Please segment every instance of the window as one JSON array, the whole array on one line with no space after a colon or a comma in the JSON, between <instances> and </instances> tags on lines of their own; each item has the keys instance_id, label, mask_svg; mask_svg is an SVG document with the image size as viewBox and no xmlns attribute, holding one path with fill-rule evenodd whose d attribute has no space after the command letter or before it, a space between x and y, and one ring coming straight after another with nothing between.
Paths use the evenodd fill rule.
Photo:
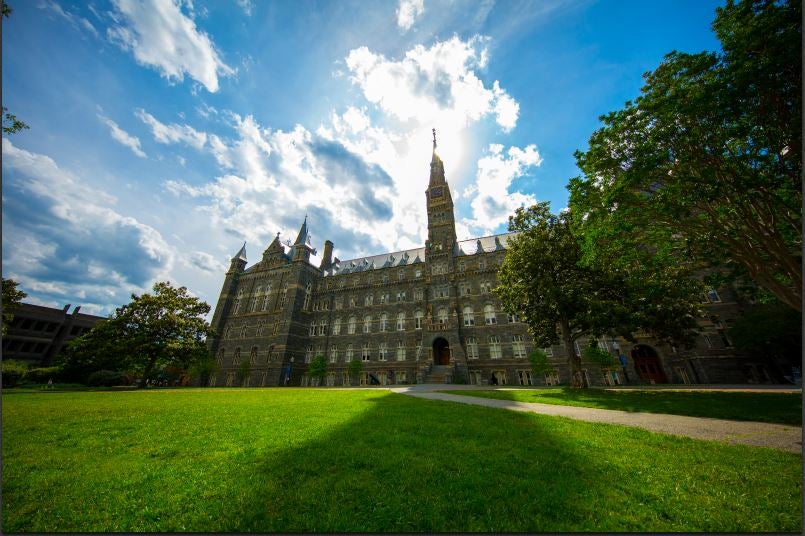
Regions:
<instances>
[{"instance_id":1,"label":"window","mask_svg":"<svg viewBox=\"0 0 805 536\"><path fill-rule=\"evenodd\" d=\"M363 333L371 333L371 329L372 317L368 315L364 317L363 324Z\"/></svg>"},{"instance_id":2,"label":"window","mask_svg":"<svg viewBox=\"0 0 805 536\"><path fill-rule=\"evenodd\" d=\"M244 323L241 328L240 332L240 336L241 338L245 338L247 334L247 324Z\"/></svg>"},{"instance_id":3,"label":"window","mask_svg":"<svg viewBox=\"0 0 805 536\"><path fill-rule=\"evenodd\" d=\"M387 331L388 327L388 316L385 312L380 315L380 326L379 328L381 332Z\"/></svg>"},{"instance_id":4,"label":"window","mask_svg":"<svg viewBox=\"0 0 805 536\"><path fill-rule=\"evenodd\" d=\"M717 303L721 302L720 296L719 295L715 288L711 288L707 290L706 295L706 301L712 303Z\"/></svg>"},{"instance_id":5,"label":"window","mask_svg":"<svg viewBox=\"0 0 805 536\"><path fill-rule=\"evenodd\" d=\"M341 326L341 318L339 317L334 319L333 328L333 335L338 335L340 334Z\"/></svg>"},{"instance_id":6,"label":"window","mask_svg":"<svg viewBox=\"0 0 805 536\"><path fill-rule=\"evenodd\" d=\"M389 303L390 301L390 297L389 293L385 292L380 294L380 303L382 304Z\"/></svg>"},{"instance_id":7,"label":"window","mask_svg":"<svg viewBox=\"0 0 805 536\"><path fill-rule=\"evenodd\" d=\"M233 357L232 364L235 365L240 365L241 351L240 347L237 347L234 352Z\"/></svg>"},{"instance_id":8,"label":"window","mask_svg":"<svg viewBox=\"0 0 805 536\"><path fill-rule=\"evenodd\" d=\"M263 333L265 325L265 320L259 320L257 324L256 336L261 336Z\"/></svg>"},{"instance_id":9,"label":"window","mask_svg":"<svg viewBox=\"0 0 805 536\"><path fill-rule=\"evenodd\" d=\"M424 293L423 289L419 288L421 289L415 289L414 292L414 300L417 301L422 301L424 298Z\"/></svg>"},{"instance_id":10,"label":"window","mask_svg":"<svg viewBox=\"0 0 805 536\"><path fill-rule=\"evenodd\" d=\"M574 345L575 353L577 356L581 356L581 349L578 341L574 341Z\"/></svg>"},{"instance_id":11,"label":"window","mask_svg":"<svg viewBox=\"0 0 805 536\"><path fill-rule=\"evenodd\" d=\"M379 348L379 360L382 361L386 361L388 356L388 347L387 343L383 342L385 343L380 343Z\"/></svg>"},{"instance_id":12,"label":"window","mask_svg":"<svg viewBox=\"0 0 805 536\"><path fill-rule=\"evenodd\" d=\"M280 299L279 308L284 308L287 302L288 285L286 282L283 287L283 292Z\"/></svg>"},{"instance_id":13,"label":"window","mask_svg":"<svg viewBox=\"0 0 805 536\"><path fill-rule=\"evenodd\" d=\"M524 339L523 335L514 335L512 339L512 345L514 358L521 359L526 358L526 353L525 346L523 341ZM520 383L524 386L525 384Z\"/></svg>"},{"instance_id":14,"label":"window","mask_svg":"<svg viewBox=\"0 0 805 536\"><path fill-rule=\"evenodd\" d=\"M221 348L218 353L217 362L219 365L223 365L225 357L225 349Z\"/></svg>"},{"instance_id":15,"label":"window","mask_svg":"<svg viewBox=\"0 0 805 536\"><path fill-rule=\"evenodd\" d=\"M474 314L473 310L471 306L467 306L463 308L463 322L464 326L468 327L470 326L474 326Z\"/></svg>"},{"instance_id":16,"label":"window","mask_svg":"<svg viewBox=\"0 0 805 536\"><path fill-rule=\"evenodd\" d=\"M553 357L553 348L551 347L546 347L542 349L548 358L549 357Z\"/></svg>"},{"instance_id":17,"label":"window","mask_svg":"<svg viewBox=\"0 0 805 536\"><path fill-rule=\"evenodd\" d=\"M389 277L388 273L384 273L386 274L383 274L382 281L383 284L387 284L389 281Z\"/></svg>"},{"instance_id":18,"label":"window","mask_svg":"<svg viewBox=\"0 0 805 536\"><path fill-rule=\"evenodd\" d=\"M517 373L518 375L519 385L532 385L531 371L527 370L518 370Z\"/></svg>"},{"instance_id":19,"label":"window","mask_svg":"<svg viewBox=\"0 0 805 536\"><path fill-rule=\"evenodd\" d=\"M369 343L364 343L362 346L362 361L369 361L370 359L370 350Z\"/></svg>"},{"instance_id":20,"label":"window","mask_svg":"<svg viewBox=\"0 0 805 536\"><path fill-rule=\"evenodd\" d=\"M398 279L399 281L403 281L405 278L405 274L403 270L400 270L398 273Z\"/></svg>"},{"instance_id":21,"label":"window","mask_svg":"<svg viewBox=\"0 0 805 536\"><path fill-rule=\"evenodd\" d=\"M559 384L559 380L558 376L556 372L549 372L544 375L544 377L545 385L550 386L558 385Z\"/></svg>"},{"instance_id":22,"label":"window","mask_svg":"<svg viewBox=\"0 0 805 536\"><path fill-rule=\"evenodd\" d=\"M415 357L418 362L422 354L422 347L421 340L416 342L415 351Z\"/></svg>"},{"instance_id":23,"label":"window","mask_svg":"<svg viewBox=\"0 0 805 536\"><path fill-rule=\"evenodd\" d=\"M397 314L397 319L396 326L398 331L402 331L405 330L405 313L401 312Z\"/></svg>"},{"instance_id":24,"label":"window","mask_svg":"<svg viewBox=\"0 0 805 536\"><path fill-rule=\"evenodd\" d=\"M447 286L442 286L434 288L434 298L444 298L449 297L449 287Z\"/></svg>"},{"instance_id":25,"label":"window","mask_svg":"<svg viewBox=\"0 0 805 536\"><path fill-rule=\"evenodd\" d=\"M478 359L479 357L478 345L476 339L473 337L469 337L466 341L467 351L467 355L468 359Z\"/></svg>"},{"instance_id":26,"label":"window","mask_svg":"<svg viewBox=\"0 0 805 536\"><path fill-rule=\"evenodd\" d=\"M269 297L270 286L266 292L266 293L263 297L261 308L262 312L268 309L270 295Z\"/></svg>"},{"instance_id":27,"label":"window","mask_svg":"<svg viewBox=\"0 0 805 536\"><path fill-rule=\"evenodd\" d=\"M373 304L373 294L369 294L365 296L365 298L364 302L366 306L369 306Z\"/></svg>"},{"instance_id":28,"label":"window","mask_svg":"<svg viewBox=\"0 0 805 536\"><path fill-rule=\"evenodd\" d=\"M464 272L466 268L466 265L464 261L459 261L458 266L458 271L460 272Z\"/></svg>"},{"instance_id":29,"label":"window","mask_svg":"<svg viewBox=\"0 0 805 536\"><path fill-rule=\"evenodd\" d=\"M278 334L283 324L283 321L278 320L274 322L273 329L273 334Z\"/></svg>"},{"instance_id":30,"label":"window","mask_svg":"<svg viewBox=\"0 0 805 536\"><path fill-rule=\"evenodd\" d=\"M505 370L496 370L492 372L492 376L490 380L490 384L497 385L507 385L507 378Z\"/></svg>"},{"instance_id":31,"label":"window","mask_svg":"<svg viewBox=\"0 0 805 536\"><path fill-rule=\"evenodd\" d=\"M415 278L421 278L422 274L422 270L418 268L415 271Z\"/></svg>"},{"instance_id":32,"label":"window","mask_svg":"<svg viewBox=\"0 0 805 536\"><path fill-rule=\"evenodd\" d=\"M397 293L397 297L396 298L397 302L405 301L406 297L406 293L405 291L401 291Z\"/></svg>"},{"instance_id":33,"label":"window","mask_svg":"<svg viewBox=\"0 0 805 536\"><path fill-rule=\"evenodd\" d=\"M597 345L600 349L608 352L609 350L608 344L606 340L602 339L597 341Z\"/></svg>"},{"instance_id":34,"label":"window","mask_svg":"<svg viewBox=\"0 0 805 536\"><path fill-rule=\"evenodd\" d=\"M335 310L341 310L343 307L343 297L340 296L335 298Z\"/></svg>"},{"instance_id":35,"label":"window","mask_svg":"<svg viewBox=\"0 0 805 536\"><path fill-rule=\"evenodd\" d=\"M438 323L441 325L446 325L448 322L449 318L448 313L448 309L445 307L440 307L437 312Z\"/></svg>"},{"instance_id":36,"label":"window","mask_svg":"<svg viewBox=\"0 0 805 536\"><path fill-rule=\"evenodd\" d=\"M395 375L396 377L396 383L401 384L407 383L407 375L405 370L400 370L402 371L397 371Z\"/></svg>"},{"instance_id":37,"label":"window","mask_svg":"<svg viewBox=\"0 0 805 536\"><path fill-rule=\"evenodd\" d=\"M317 324L316 326L316 321L313 321L310 326L309 332L310 336L312 336L316 335L316 330Z\"/></svg>"},{"instance_id":38,"label":"window","mask_svg":"<svg viewBox=\"0 0 805 536\"><path fill-rule=\"evenodd\" d=\"M360 385L367 385L369 384L368 373L366 372L362 372L359 377L360 381L359 382Z\"/></svg>"},{"instance_id":39,"label":"window","mask_svg":"<svg viewBox=\"0 0 805 536\"><path fill-rule=\"evenodd\" d=\"M226 376L226 384L225 382L226 387L230 387L233 386L235 373L233 372L229 372Z\"/></svg>"},{"instance_id":40,"label":"window","mask_svg":"<svg viewBox=\"0 0 805 536\"><path fill-rule=\"evenodd\" d=\"M490 358L497 359L501 358L502 354L501 355L500 336L491 336L489 340L490 340Z\"/></svg>"},{"instance_id":41,"label":"window","mask_svg":"<svg viewBox=\"0 0 805 536\"><path fill-rule=\"evenodd\" d=\"M497 323L496 318L495 311L493 305L487 304L484 308L484 314L485 324L492 325Z\"/></svg>"},{"instance_id":42,"label":"window","mask_svg":"<svg viewBox=\"0 0 805 536\"><path fill-rule=\"evenodd\" d=\"M466 296L471 294L471 287L469 283L462 283L459 287L459 292L461 296Z\"/></svg>"},{"instance_id":43,"label":"window","mask_svg":"<svg viewBox=\"0 0 805 536\"><path fill-rule=\"evenodd\" d=\"M257 360L258 347L254 345L251 349L250 354L250 364L255 365Z\"/></svg>"},{"instance_id":44,"label":"window","mask_svg":"<svg viewBox=\"0 0 805 536\"><path fill-rule=\"evenodd\" d=\"M354 334L356 329L356 318L355 316L351 316L348 320L348 333L350 334Z\"/></svg>"},{"instance_id":45,"label":"window","mask_svg":"<svg viewBox=\"0 0 805 536\"><path fill-rule=\"evenodd\" d=\"M231 338L232 336L233 327L230 325L226 327L225 334L224 338Z\"/></svg>"},{"instance_id":46,"label":"window","mask_svg":"<svg viewBox=\"0 0 805 536\"><path fill-rule=\"evenodd\" d=\"M491 292L491 283L487 281L485 281L480 283L480 291L482 294L486 294Z\"/></svg>"},{"instance_id":47,"label":"window","mask_svg":"<svg viewBox=\"0 0 805 536\"><path fill-rule=\"evenodd\" d=\"M484 270L486 267L486 263L485 259L479 259L478 265L478 269L480 270Z\"/></svg>"},{"instance_id":48,"label":"window","mask_svg":"<svg viewBox=\"0 0 805 536\"><path fill-rule=\"evenodd\" d=\"M507 316L508 322L511 323L518 323L520 322L519 317L515 314L508 313Z\"/></svg>"},{"instance_id":49,"label":"window","mask_svg":"<svg viewBox=\"0 0 805 536\"><path fill-rule=\"evenodd\" d=\"M401 340L398 344L397 349L397 360L400 361L404 361L406 358L406 349L403 342Z\"/></svg>"},{"instance_id":50,"label":"window","mask_svg":"<svg viewBox=\"0 0 805 536\"><path fill-rule=\"evenodd\" d=\"M313 353L313 347L314 346L310 345L306 348L305 359L305 363L309 363L312 361Z\"/></svg>"},{"instance_id":51,"label":"window","mask_svg":"<svg viewBox=\"0 0 805 536\"><path fill-rule=\"evenodd\" d=\"M332 363L337 363L338 359L338 347L333 345L330 349L329 362Z\"/></svg>"},{"instance_id":52,"label":"window","mask_svg":"<svg viewBox=\"0 0 805 536\"><path fill-rule=\"evenodd\" d=\"M469 373L469 383L473 385L481 385L482 383L481 372L480 370L470 370Z\"/></svg>"},{"instance_id":53,"label":"window","mask_svg":"<svg viewBox=\"0 0 805 536\"><path fill-rule=\"evenodd\" d=\"M422 328L422 323L423 313L421 310L417 310L414 315L415 323L415 329L417 330L421 330Z\"/></svg>"},{"instance_id":54,"label":"window","mask_svg":"<svg viewBox=\"0 0 805 536\"><path fill-rule=\"evenodd\" d=\"M350 362L353 360L354 356L353 346L352 344L348 344L346 350L345 358L345 362Z\"/></svg>"},{"instance_id":55,"label":"window","mask_svg":"<svg viewBox=\"0 0 805 536\"><path fill-rule=\"evenodd\" d=\"M349 299L348 304L350 308L354 308L356 304L356 299L353 297L349 297Z\"/></svg>"},{"instance_id":56,"label":"window","mask_svg":"<svg viewBox=\"0 0 805 536\"><path fill-rule=\"evenodd\" d=\"M326 319L319 321L319 329L318 334L322 336L326 335L327 333L327 321Z\"/></svg>"}]
</instances>

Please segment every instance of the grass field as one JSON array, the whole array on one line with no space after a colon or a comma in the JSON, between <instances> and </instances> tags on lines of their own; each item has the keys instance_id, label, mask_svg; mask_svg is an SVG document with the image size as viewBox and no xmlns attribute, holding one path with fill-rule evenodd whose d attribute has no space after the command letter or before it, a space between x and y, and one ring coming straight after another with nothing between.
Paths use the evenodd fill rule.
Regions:
<instances>
[{"instance_id":1,"label":"grass field","mask_svg":"<svg viewBox=\"0 0 805 536\"><path fill-rule=\"evenodd\" d=\"M689 416L798 425L802 426L802 395L797 393L686 391L620 389L573 389L564 387L560 388L444 391L454 394L515 401L608 409L636 412L663 413Z\"/></svg>"},{"instance_id":2,"label":"grass field","mask_svg":"<svg viewBox=\"0 0 805 536\"><path fill-rule=\"evenodd\" d=\"M248 389L127 391L123 392L27 393L3 395L3 532L110 531L274 532L279 531L375 532L448 531L708 531L735 532L801 531L801 456L768 449L724 445L650 433L636 429L406 397L381 390Z\"/></svg>"}]
</instances>

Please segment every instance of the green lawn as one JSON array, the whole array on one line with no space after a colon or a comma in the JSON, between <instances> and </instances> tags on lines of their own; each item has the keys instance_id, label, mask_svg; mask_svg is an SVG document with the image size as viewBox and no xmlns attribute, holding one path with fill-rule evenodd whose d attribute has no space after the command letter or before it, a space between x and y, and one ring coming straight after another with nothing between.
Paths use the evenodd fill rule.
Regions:
<instances>
[{"instance_id":1,"label":"green lawn","mask_svg":"<svg viewBox=\"0 0 805 536\"><path fill-rule=\"evenodd\" d=\"M642 430L414 398L379 390L249 389L216 389L121 392L39 393L3 394L2 422L3 532L104 531L282 532L413 531L642 531L797 532L801 531L802 456L768 449L724 445L650 433Z\"/></svg>"},{"instance_id":2,"label":"green lawn","mask_svg":"<svg viewBox=\"0 0 805 536\"><path fill-rule=\"evenodd\" d=\"M624 411L658 413L747 421L802 425L802 395L798 393L771 393L651 390L615 389L575 389L564 387L560 388L444 391L453 394L526 402L620 410Z\"/></svg>"}]
</instances>

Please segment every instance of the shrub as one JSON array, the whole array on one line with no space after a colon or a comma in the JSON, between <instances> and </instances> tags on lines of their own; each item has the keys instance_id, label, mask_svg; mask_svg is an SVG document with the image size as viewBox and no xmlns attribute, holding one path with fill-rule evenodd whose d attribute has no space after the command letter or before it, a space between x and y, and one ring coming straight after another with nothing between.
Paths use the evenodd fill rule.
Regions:
<instances>
[{"instance_id":1,"label":"shrub","mask_svg":"<svg viewBox=\"0 0 805 536\"><path fill-rule=\"evenodd\" d=\"M22 381L28 369L27 365L24 362L12 360L2 360L2 387L14 387Z\"/></svg>"},{"instance_id":2,"label":"shrub","mask_svg":"<svg viewBox=\"0 0 805 536\"><path fill-rule=\"evenodd\" d=\"M57 366L52 367L43 367L33 368L27 371L23 380L28 383L45 384L50 380L57 381L61 379L61 368Z\"/></svg>"},{"instance_id":3,"label":"shrub","mask_svg":"<svg viewBox=\"0 0 805 536\"><path fill-rule=\"evenodd\" d=\"M126 375L122 372L118 371L104 370L100 370L90 374L87 380L87 385L92 386L103 386L108 387L120 385L125 385L127 381Z\"/></svg>"}]
</instances>

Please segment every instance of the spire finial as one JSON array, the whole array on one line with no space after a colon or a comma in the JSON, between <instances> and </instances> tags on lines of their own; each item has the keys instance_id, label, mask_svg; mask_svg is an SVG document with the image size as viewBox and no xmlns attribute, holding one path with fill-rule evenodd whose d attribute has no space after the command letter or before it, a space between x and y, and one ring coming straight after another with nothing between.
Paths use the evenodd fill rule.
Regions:
<instances>
[{"instance_id":1,"label":"spire finial","mask_svg":"<svg viewBox=\"0 0 805 536\"><path fill-rule=\"evenodd\" d=\"M437 146L436 136L436 132L435 128L432 129L433 137L433 147L434 153Z\"/></svg>"}]
</instances>

